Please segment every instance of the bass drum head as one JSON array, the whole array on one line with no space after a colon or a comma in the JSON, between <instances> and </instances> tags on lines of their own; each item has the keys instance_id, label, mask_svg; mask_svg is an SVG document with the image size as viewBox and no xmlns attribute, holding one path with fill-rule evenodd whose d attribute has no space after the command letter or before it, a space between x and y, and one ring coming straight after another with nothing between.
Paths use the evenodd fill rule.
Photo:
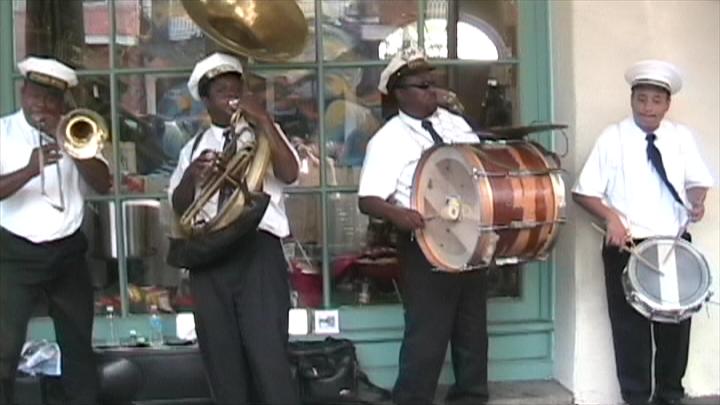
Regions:
<instances>
[{"instance_id":1,"label":"bass drum head","mask_svg":"<svg viewBox=\"0 0 720 405\"><path fill-rule=\"evenodd\" d=\"M482 195L477 185L487 179L475 179L473 162L476 158L470 145L435 146L423 154L414 175L411 199L411 207L419 212L425 219L425 228L416 231L416 237L423 252L430 263L439 270L452 271L466 270L469 263L474 263L482 233L480 228L483 223L483 218L492 218L492 205L482 201L492 201L492 196Z\"/></svg>"},{"instance_id":2,"label":"bass drum head","mask_svg":"<svg viewBox=\"0 0 720 405\"><path fill-rule=\"evenodd\" d=\"M711 276L707 262L700 252L687 241L666 237L646 239L635 248L635 253L660 270L662 274L646 265L634 255L630 256L623 279L623 285L628 302L642 314L651 320L670 323L677 323L697 312L710 295Z\"/></svg>"}]
</instances>

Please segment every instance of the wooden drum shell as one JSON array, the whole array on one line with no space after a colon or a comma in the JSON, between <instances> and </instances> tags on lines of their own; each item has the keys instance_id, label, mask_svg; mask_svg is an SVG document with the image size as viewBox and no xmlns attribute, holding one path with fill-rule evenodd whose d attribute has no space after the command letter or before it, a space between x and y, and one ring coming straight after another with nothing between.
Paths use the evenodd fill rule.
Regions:
<instances>
[{"instance_id":1,"label":"wooden drum shell","mask_svg":"<svg viewBox=\"0 0 720 405\"><path fill-rule=\"evenodd\" d=\"M452 272L498 264L514 263L545 258L557 237L560 223L564 221L565 193L557 157L537 144L524 141L447 145L437 146L427 151L421 158L415 173L410 205L426 218L426 227L416 232L418 243L431 264L439 270Z\"/></svg>"}]
</instances>

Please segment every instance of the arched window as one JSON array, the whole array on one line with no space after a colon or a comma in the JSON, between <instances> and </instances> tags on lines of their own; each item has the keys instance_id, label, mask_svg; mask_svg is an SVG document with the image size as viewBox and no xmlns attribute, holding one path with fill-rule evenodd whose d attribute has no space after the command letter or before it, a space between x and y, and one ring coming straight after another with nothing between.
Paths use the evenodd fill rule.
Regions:
<instances>
[{"instance_id":1,"label":"arched window","mask_svg":"<svg viewBox=\"0 0 720 405\"><path fill-rule=\"evenodd\" d=\"M457 51L458 59L467 60L483 60L492 61L508 57L509 52L500 35L491 25L480 19L467 15L463 15L457 25L458 47ZM424 36L426 49L430 58L448 58L447 20L442 18L432 18L425 20L425 31ZM399 50L407 46L418 42L417 23L413 22L392 32L379 45L378 50L380 59L389 58Z\"/></svg>"}]
</instances>

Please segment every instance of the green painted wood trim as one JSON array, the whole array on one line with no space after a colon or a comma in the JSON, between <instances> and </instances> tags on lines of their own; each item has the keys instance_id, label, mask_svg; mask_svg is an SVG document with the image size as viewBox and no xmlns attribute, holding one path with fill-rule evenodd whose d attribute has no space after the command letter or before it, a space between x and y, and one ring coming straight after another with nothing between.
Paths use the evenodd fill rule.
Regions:
<instances>
[{"instance_id":1,"label":"green painted wood trim","mask_svg":"<svg viewBox=\"0 0 720 405\"><path fill-rule=\"evenodd\" d=\"M490 376L494 381L552 377L552 342L553 334L552 311L552 263L532 263L522 272L521 297L513 298L490 299L488 306L489 331L491 342ZM551 118L551 94L549 48L548 1L521 0L518 4L520 21L518 35L521 54L518 73L521 84L521 121L527 123ZM402 309L398 304L389 306L340 307L342 336L358 341L362 359L386 358L394 364L387 366L378 365L369 370L371 377L386 375L386 385L392 383L397 372L396 361L403 328ZM11 67L3 74L12 80L12 24L5 24L6 14L2 13L0 27L10 27L10 35L1 35L0 42L0 67ZM147 316L131 314L118 320L121 336L126 336L132 328L142 335L147 333ZM48 318L38 318L31 323L29 337L55 339L52 324ZM147 195L122 195L117 192L110 197L97 199L120 202L124 199L147 198ZM107 329L105 318L96 318L95 334L101 341ZM311 189L326 198L328 193L336 192L337 188L323 184ZM115 69L96 73L110 74L112 80L123 74L137 73L136 70ZM346 67L342 65L320 62L319 66L311 66L320 73L325 69ZM528 351L519 357L508 358L519 344ZM164 319L167 333L174 332L174 317ZM473 62L446 61L443 65L467 65ZM14 93L12 85L9 90L0 90L0 96ZM187 73L187 69L171 69L169 73ZM10 55L8 61L3 58L9 45ZM319 339L323 336L309 336L302 339ZM450 382L448 373L444 373L445 382ZM288 69L291 65L282 65L277 69ZM124 263L117 269L124 274ZM0 0L0 12L6 7ZM329 300L326 295L323 302L328 306ZM0 28L0 35L9 28ZM363 349L363 344L374 345ZM112 94L116 106L116 94ZM517 61L502 61L513 64ZM327 276L327 269L322 269Z\"/></svg>"},{"instance_id":2,"label":"green painted wood trim","mask_svg":"<svg viewBox=\"0 0 720 405\"><path fill-rule=\"evenodd\" d=\"M13 73L15 68L14 59L13 32L14 28L13 19L13 1L0 1L0 116L6 115L15 109L15 94L13 82Z\"/></svg>"}]
</instances>

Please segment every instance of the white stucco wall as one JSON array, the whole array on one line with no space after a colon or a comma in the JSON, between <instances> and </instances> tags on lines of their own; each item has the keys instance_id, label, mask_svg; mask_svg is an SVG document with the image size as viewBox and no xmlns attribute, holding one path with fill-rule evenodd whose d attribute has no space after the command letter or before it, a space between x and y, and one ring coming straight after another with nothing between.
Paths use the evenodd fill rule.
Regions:
<instances>
[{"instance_id":1,"label":"white stucco wall","mask_svg":"<svg viewBox=\"0 0 720 405\"><path fill-rule=\"evenodd\" d=\"M638 60L652 58L666 59L678 65L684 73L684 89L673 98L668 118L684 123L697 130L697 141L717 183L720 176L720 1L713 0L550 1L551 12L554 104L555 120L570 124L570 152L563 162L568 171L567 186L571 187L599 132L606 126L630 114L629 91L623 79L625 69ZM569 202L569 220L557 248L555 376L574 393L577 404L608 404L621 403L615 372L599 248L601 237L590 228L590 217ZM710 304L693 318L690 359L684 383L689 396L720 395L720 309L717 304ZM708 259L714 279L714 289L720 296L720 205L718 187L710 191L706 203L706 218L691 227L695 243Z\"/></svg>"}]
</instances>

